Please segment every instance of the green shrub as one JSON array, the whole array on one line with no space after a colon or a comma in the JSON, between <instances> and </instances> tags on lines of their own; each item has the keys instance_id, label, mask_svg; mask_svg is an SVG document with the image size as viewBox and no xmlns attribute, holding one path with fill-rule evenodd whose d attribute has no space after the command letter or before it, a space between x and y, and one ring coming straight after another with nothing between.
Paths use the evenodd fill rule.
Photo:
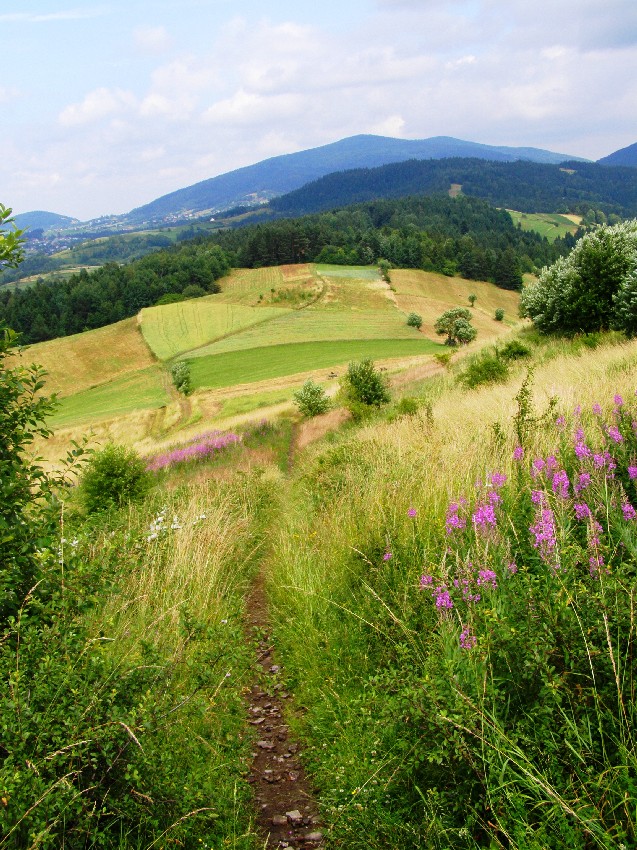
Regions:
<instances>
[{"instance_id":1,"label":"green shrub","mask_svg":"<svg viewBox=\"0 0 637 850\"><path fill-rule=\"evenodd\" d=\"M477 299L477 295L473 294L468 295L468 300L472 308L474 306L475 302Z\"/></svg>"},{"instance_id":2,"label":"green shrub","mask_svg":"<svg viewBox=\"0 0 637 850\"><path fill-rule=\"evenodd\" d=\"M501 308L496 308L494 316L495 320L500 322L504 320L505 311Z\"/></svg>"},{"instance_id":3,"label":"green shrub","mask_svg":"<svg viewBox=\"0 0 637 850\"><path fill-rule=\"evenodd\" d=\"M178 361L172 365L170 371L174 386L182 394L187 396L191 394L192 390L190 371L189 364L185 361Z\"/></svg>"},{"instance_id":4,"label":"green shrub","mask_svg":"<svg viewBox=\"0 0 637 850\"><path fill-rule=\"evenodd\" d=\"M155 303L156 306L162 306L181 302L186 300L183 294L171 292L172 293L167 293L161 296Z\"/></svg>"},{"instance_id":5,"label":"green shrub","mask_svg":"<svg viewBox=\"0 0 637 850\"><path fill-rule=\"evenodd\" d=\"M508 366L506 361L492 355L483 355L468 365L464 371L458 378L459 382L468 388L474 388L480 385L502 381L506 380L508 373Z\"/></svg>"},{"instance_id":6,"label":"green shrub","mask_svg":"<svg viewBox=\"0 0 637 850\"><path fill-rule=\"evenodd\" d=\"M417 328L418 330L422 327L423 321L422 316L414 312L410 312L407 318L407 324L408 326Z\"/></svg>"},{"instance_id":7,"label":"green shrub","mask_svg":"<svg viewBox=\"0 0 637 850\"><path fill-rule=\"evenodd\" d=\"M511 361L528 357L531 355L531 349L526 346L517 339L513 339L506 343L498 352L499 357L507 361Z\"/></svg>"},{"instance_id":8,"label":"green shrub","mask_svg":"<svg viewBox=\"0 0 637 850\"><path fill-rule=\"evenodd\" d=\"M367 408L379 407L389 402L390 398L385 379L375 367L374 362L368 358L358 362L350 362L346 375L342 378L341 386L346 405L355 417L361 413L360 404Z\"/></svg>"},{"instance_id":9,"label":"green shrub","mask_svg":"<svg viewBox=\"0 0 637 850\"><path fill-rule=\"evenodd\" d=\"M184 299L198 298L203 296L207 294L204 288L196 284L191 284L186 286L182 292Z\"/></svg>"},{"instance_id":10,"label":"green shrub","mask_svg":"<svg viewBox=\"0 0 637 850\"><path fill-rule=\"evenodd\" d=\"M306 417L313 417L325 413L330 407L330 401L322 387L315 383L312 379L308 379L298 391L293 394L294 401L301 414Z\"/></svg>"},{"instance_id":11,"label":"green shrub","mask_svg":"<svg viewBox=\"0 0 637 850\"><path fill-rule=\"evenodd\" d=\"M110 444L92 456L87 465L81 480L81 490L82 500L88 513L93 513L141 500L150 488L150 478L145 467L145 463L134 450L121 446Z\"/></svg>"}]
</instances>

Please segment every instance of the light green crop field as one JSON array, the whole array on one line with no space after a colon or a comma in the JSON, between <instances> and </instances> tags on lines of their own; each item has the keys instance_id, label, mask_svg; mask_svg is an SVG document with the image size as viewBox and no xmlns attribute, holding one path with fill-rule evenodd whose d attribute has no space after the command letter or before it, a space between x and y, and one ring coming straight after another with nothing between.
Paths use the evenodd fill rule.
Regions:
<instances>
[{"instance_id":1,"label":"light green crop field","mask_svg":"<svg viewBox=\"0 0 637 850\"><path fill-rule=\"evenodd\" d=\"M160 366L151 367L127 374L117 379L83 391L62 399L56 413L47 421L52 428L61 428L71 425L86 424L106 418L113 418L138 410L156 409L171 401L165 388L165 375Z\"/></svg>"},{"instance_id":2,"label":"light green crop field","mask_svg":"<svg viewBox=\"0 0 637 850\"><path fill-rule=\"evenodd\" d=\"M361 280L374 281L379 280L379 273L377 268L373 266L344 266L328 264L316 264L315 268L318 274L338 278L345 278Z\"/></svg>"},{"instance_id":3,"label":"light green crop field","mask_svg":"<svg viewBox=\"0 0 637 850\"><path fill-rule=\"evenodd\" d=\"M258 324L274 317L286 315L291 310L281 307L268 307L258 308L217 301L216 294L173 304L148 308L141 310L141 329L147 343L155 355L161 360L166 360L230 334L236 334L252 325Z\"/></svg>"},{"instance_id":4,"label":"light green crop field","mask_svg":"<svg viewBox=\"0 0 637 850\"><path fill-rule=\"evenodd\" d=\"M534 231L545 237L551 242L559 237L563 237L568 233L574 234L577 230L577 226L573 221L566 217L558 214L540 213L523 213L511 210L507 210L511 216L515 225L520 224L522 229L526 231Z\"/></svg>"},{"instance_id":5,"label":"light green crop field","mask_svg":"<svg viewBox=\"0 0 637 850\"><path fill-rule=\"evenodd\" d=\"M312 306L302 310L290 311L267 322L248 328L244 332L220 340L186 355L198 358L226 352L274 346L283 344L334 340L395 339L416 339L419 335L415 329L407 326L405 316L387 302L386 310L330 310Z\"/></svg>"},{"instance_id":6,"label":"light green crop field","mask_svg":"<svg viewBox=\"0 0 637 850\"><path fill-rule=\"evenodd\" d=\"M255 348L195 358L189 361L191 368L191 377L194 388L217 388L273 379L309 371L341 365L350 361L371 358L377 360L425 355L444 350L444 346L419 335L419 339L379 339L345 340L272 345L266 348Z\"/></svg>"}]
</instances>

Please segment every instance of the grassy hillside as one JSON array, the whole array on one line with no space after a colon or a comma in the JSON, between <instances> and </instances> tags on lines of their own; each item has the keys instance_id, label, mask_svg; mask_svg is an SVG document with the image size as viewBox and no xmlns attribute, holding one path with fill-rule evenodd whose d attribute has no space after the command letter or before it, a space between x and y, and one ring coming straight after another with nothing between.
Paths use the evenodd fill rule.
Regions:
<instances>
[{"instance_id":1,"label":"grassy hillside","mask_svg":"<svg viewBox=\"0 0 637 850\"><path fill-rule=\"evenodd\" d=\"M434 353L445 351L433 330L433 322L446 308L468 305L468 294L478 295L472 312L481 343L507 333L517 320L517 294L488 284L417 271L392 270L392 288L381 281L376 268L300 264L289 266L236 270L222 281L220 294L142 310L137 319L30 347L26 356L43 364L49 373L48 387L60 395L61 407L50 421L57 433L44 451L53 459L61 445L91 429L99 441L124 439L146 452L179 434L188 434L207 423L216 426L262 415L270 408L291 410L292 393L310 375L335 390L334 372L340 373L349 361L369 357L393 372L431 360ZM175 358L188 361L195 393L187 399L175 393L168 369ZM422 333L406 325L406 315L413 310L424 316ZM505 321L496 323L493 312L499 307L505 310Z\"/></svg>"}]
</instances>

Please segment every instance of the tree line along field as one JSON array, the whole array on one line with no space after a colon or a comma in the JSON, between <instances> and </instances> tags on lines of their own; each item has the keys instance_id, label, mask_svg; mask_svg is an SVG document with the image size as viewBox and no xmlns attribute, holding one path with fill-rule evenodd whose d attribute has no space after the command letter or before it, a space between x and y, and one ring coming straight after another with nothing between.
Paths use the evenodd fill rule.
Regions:
<instances>
[{"instance_id":1,"label":"tree line along field","mask_svg":"<svg viewBox=\"0 0 637 850\"><path fill-rule=\"evenodd\" d=\"M471 314L481 342L505 332L516 319L518 295L489 284L414 270L393 270L391 287L381 280L376 268L300 265L235 270L220 281L220 293L182 302L143 309L137 317L85 333L30 346L25 356L40 363L49 371L48 388L59 394L60 406L50 425L77 438L90 427L107 439L108 428L125 433L127 421L137 444L148 446L166 431L207 421L217 423L235 415L264 410L269 396L279 405L310 373L322 381L349 362L367 357L394 366L445 350L433 328L436 317L453 306L467 306L470 293L478 296ZM188 362L195 395L186 400L176 394L167 370L179 358ZM406 315L414 309L423 317L423 333L407 326ZM505 310L505 322L494 321L496 308Z\"/></svg>"}]
</instances>

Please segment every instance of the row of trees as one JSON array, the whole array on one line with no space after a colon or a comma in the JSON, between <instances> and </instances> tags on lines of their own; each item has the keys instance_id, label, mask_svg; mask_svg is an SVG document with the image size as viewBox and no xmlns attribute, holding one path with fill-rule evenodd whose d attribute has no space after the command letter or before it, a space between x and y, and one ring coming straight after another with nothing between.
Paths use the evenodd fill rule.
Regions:
<instances>
[{"instance_id":1,"label":"row of trees","mask_svg":"<svg viewBox=\"0 0 637 850\"><path fill-rule=\"evenodd\" d=\"M68 335L103 326L134 315L142 308L179 295L191 296L220 291L216 281L230 270L229 257L218 245L185 243L172 249L156 252L128 265L109 263L92 273L82 270L65 281L39 282L31 287L18 290L0 289L0 320L21 333L23 342L32 343Z\"/></svg>"},{"instance_id":2,"label":"row of trees","mask_svg":"<svg viewBox=\"0 0 637 850\"><path fill-rule=\"evenodd\" d=\"M509 214L475 198L435 196L421 196L394 200L382 200L357 205L341 210L293 219L278 220L222 233L216 237L220 245L232 253L236 266L251 267L313 261L340 264L372 264L382 257L396 267L424 269L450 275L458 274L471 279L491 280L503 288L520 289L522 281L521 274L551 263L568 252L576 240L570 236L552 243L532 232L524 232L514 226Z\"/></svg>"}]
</instances>

